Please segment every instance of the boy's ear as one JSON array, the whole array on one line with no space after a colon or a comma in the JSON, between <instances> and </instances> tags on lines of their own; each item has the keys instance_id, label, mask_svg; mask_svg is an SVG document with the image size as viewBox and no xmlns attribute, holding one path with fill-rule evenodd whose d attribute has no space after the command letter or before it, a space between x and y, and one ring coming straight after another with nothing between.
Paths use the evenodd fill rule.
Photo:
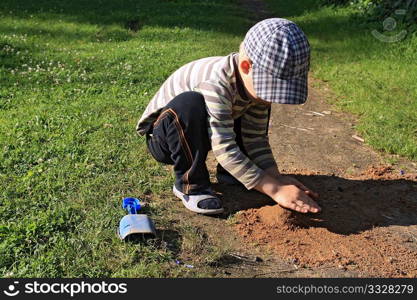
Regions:
<instances>
[{"instance_id":1,"label":"boy's ear","mask_svg":"<svg viewBox=\"0 0 417 300\"><path fill-rule=\"evenodd\" d=\"M252 66L250 61L246 59L243 59L240 63L241 70L242 70L245 75L248 75Z\"/></svg>"}]
</instances>

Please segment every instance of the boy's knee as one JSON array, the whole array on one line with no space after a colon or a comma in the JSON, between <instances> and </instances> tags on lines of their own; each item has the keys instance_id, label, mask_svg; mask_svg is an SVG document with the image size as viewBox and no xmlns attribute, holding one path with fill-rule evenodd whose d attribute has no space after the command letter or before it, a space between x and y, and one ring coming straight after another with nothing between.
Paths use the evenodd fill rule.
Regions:
<instances>
[{"instance_id":1,"label":"boy's knee","mask_svg":"<svg viewBox=\"0 0 417 300\"><path fill-rule=\"evenodd\" d=\"M203 117L207 114L205 102L203 95L197 92L192 91L188 91L180 94L177 96L167 104L166 108L170 108L178 113L187 114L191 114L197 118Z\"/></svg>"}]
</instances>

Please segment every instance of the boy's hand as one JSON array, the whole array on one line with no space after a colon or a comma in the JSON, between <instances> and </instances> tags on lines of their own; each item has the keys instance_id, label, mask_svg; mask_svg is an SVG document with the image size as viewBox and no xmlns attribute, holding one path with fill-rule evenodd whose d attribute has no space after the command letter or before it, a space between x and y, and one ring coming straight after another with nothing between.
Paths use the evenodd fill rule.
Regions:
<instances>
[{"instance_id":1,"label":"boy's hand","mask_svg":"<svg viewBox=\"0 0 417 300\"><path fill-rule=\"evenodd\" d=\"M302 190L295 185L284 185L280 187L278 192L273 196L273 200L277 202L280 206L303 213L309 213L307 212L315 213L319 212L321 209L314 200L310 198L307 192Z\"/></svg>"},{"instance_id":2,"label":"boy's hand","mask_svg":"<svg viewBox=\"0 0 417 300\"><path fill-rule=\"evenodd\" d=\"M319 198L319 194L306 187L306 186L293 177L287 176L281 174L276 166L275 166L265 170L268 175L277 179L281 184L286 185L294 185L298 187L300 189L306 192L306 194L313 198L317 200Z\"/></svg>"},{"instance_id":3,"label":"boy's hand","mask_svg":"<svg viewBox=\"0 0 417 300\"><path fill-rule=\"evenodd\" d=\"M281 175L277 178L279 182L285 185L294 185L306 193L307 195L316 200L319 198L319 194L306 187L306 186L296 179L292 177L283 175Z\"/></svg>"},{"instance_id":4,"label":"boy's hand","mask_svg":"<svg viewBox=\"0 0 417 300\"><path fill-rule=\"evenodd\" d=\"M285 208L304 213L312 212L313 214L321 211L320 206L311 198L318 199L318 194L310 190L297 180L291 177L282 175L276 176L271 176L267 173L255 188L259 191L269 196L280 205Z\"/></svg>"}]
</instances>

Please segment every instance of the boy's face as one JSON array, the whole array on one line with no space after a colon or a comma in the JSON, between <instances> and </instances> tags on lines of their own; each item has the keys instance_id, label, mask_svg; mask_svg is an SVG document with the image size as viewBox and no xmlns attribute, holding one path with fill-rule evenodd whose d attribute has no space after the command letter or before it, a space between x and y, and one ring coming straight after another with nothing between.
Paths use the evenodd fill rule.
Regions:
<instances>
[{"instance_id":1,"label":"boy's face","mask_svg":"<svg viewBox=\"0 0 417 300\"><path fill-rule=\"evenodd\" d=\"M240 58L239 63L239 67L238 65L240 75L242 79L245 90L247 94L251 99L254 102L269 106L271 105L271 102L265 101L258 97L256 94L253 83L252 64L249 59L245 58Z\"/></svg>"}]
</instances>

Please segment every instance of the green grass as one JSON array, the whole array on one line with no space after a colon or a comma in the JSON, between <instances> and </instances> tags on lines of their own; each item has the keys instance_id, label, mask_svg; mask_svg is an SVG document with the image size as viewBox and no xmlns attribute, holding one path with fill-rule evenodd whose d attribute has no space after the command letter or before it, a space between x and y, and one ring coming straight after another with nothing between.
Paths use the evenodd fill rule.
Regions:
<instances>
[{"instance_id":1,"label":"green grass","mask_svg":"<svg viewBox=\"0 0 417 300\"><path fill-rule=\"evenodd\" d=\"M401 32L400 27L392 33L384 32L381 23L369 23L350 8L323 7L318 5L318 0L267 0L268 4L278 15L295 21L306 33L311 43L312 49L312 69L314 77L318 78L326 82L334 92L336 96L332 102L339 108L353 113L360 118L356 128L365 139L367 143L377 149L390 153L398 154L417 161L417 70L416 66L417 56L417 34L408 34L407 38L395 43L385 43L375 38L371 33L374 29L388 36Z\"/></svg>"},{"instance_id":2,"label":"green grass","mask_svg":"<svg viewBox=\"0 0 417 300\"><path fill-rule=\"evenodd\" d=\"M227 54L236 50L249 25L236 0L222 1L161 0L157 1L116 0L1 0L0 5L0 271L1 277L150 277L205 276L204 271L179 267L171 262L183 253L198 252L197 263L213 263L224 254L224 249L218 247L187 222L174 222L163 198L169 193L174 178L162 166L150 159L143 138L136 135L135 126L148 101L171 72L187 62L202 57ZM315 76L327 81L339 96L334 103L361 116L358 128L372 146L416 159L416 84L415 54L416 39L409 39L393 45L382 44L369 36L369 28L351 22L349 9L317 8L312 0L298 1L281 0L270 3L285 16L298 22L308 34L313 46L313 69ZM134 244L120 242L115 233L120 219L124 214L120 207L121 198L132 195L146 199L149 205L143 210L154 219L159 229L165 230L162 238ZM127 24L134 24L138 31L128 29Z\"/></svg>"},{"instance_id":3,"label":"green grass","mask_svg":"<svg viewBox=\"0 0 417 300\"><path fill-rule=\"evenodd\" d=\"M120 207L121 199L127 196L145 197L150 203L145 210L156 222L159 229L169 223L169 215L154 198L162 195L170 189L173 179L162 166L150 159L143 138L136 135L135 125L151 97L171 72L187 62L202 57L227 54L237 49L240 41L248 27L244 14L234 1L209 0L203 1L74 0L70 1L52 0L1 0L0 6L0 274L4 277L76 277L121 276L136 277L189 276L189 271L170 264L182 249L172 250L159 239L137 244L121 243L115 233L120 219L124 214ZM127 23L138 26L138 31L127 29ZM171 230L185 231L174 226Z\"/></svg>"}]
</instances>

